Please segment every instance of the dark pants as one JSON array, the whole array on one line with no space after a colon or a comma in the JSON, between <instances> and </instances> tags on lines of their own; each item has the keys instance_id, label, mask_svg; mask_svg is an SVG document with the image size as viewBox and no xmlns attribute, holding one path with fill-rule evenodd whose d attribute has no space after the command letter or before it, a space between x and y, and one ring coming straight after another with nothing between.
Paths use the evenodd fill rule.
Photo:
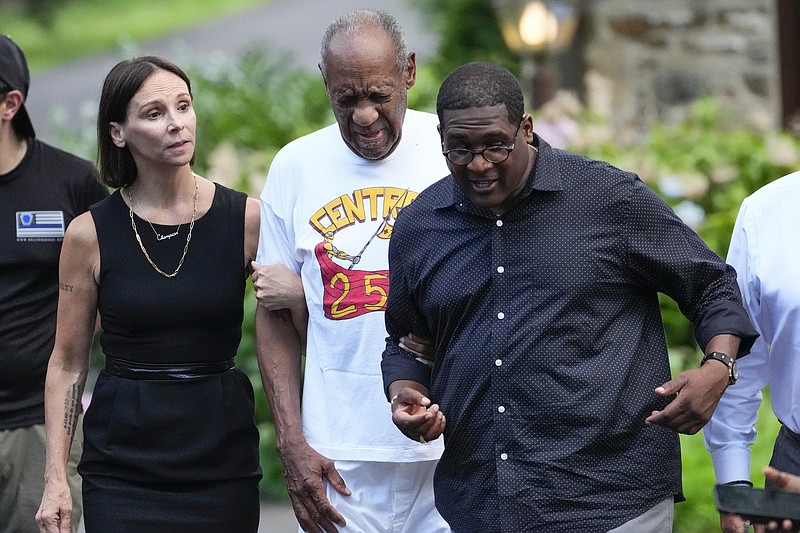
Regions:
<instances>
[{"instance_id":1,"label":"dark pants","mask_svg":"<svg viewBox=\"0 0 800 533\"><path fill-rule=\"evenodd\" d=\"M770 464L774 468L791 474L800 475L800 434L791 431L786 426L782 426L776 439ZM775 485L767 481L765 487L769 489L775 489Z\"/></svg>"}]
</instances>

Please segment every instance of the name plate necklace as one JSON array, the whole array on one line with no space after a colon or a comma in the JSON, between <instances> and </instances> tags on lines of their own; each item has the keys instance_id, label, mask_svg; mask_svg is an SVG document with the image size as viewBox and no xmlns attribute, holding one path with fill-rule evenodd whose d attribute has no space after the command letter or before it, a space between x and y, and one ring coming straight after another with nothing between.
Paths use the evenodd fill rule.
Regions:
<instances>
[{"instance_id":1,"label":"name plate necklace","mask_svg":"<svg viewBox=\"0 0 800 533\"><path fill-rule=\"evenodd\" d=\"M191 240L192 232L196 217L199 193L197 180L197 176L193 172L194 184L193 210L186 241L180 260L175 270L171 273L167 273L157 266L148 253L143 243L134 219L133 203L136 202L137 206L141 209L140 205L133 196L131 187L127 188L129 199L129 214L133 231L140 248L149 264L161 275L168 278L172 278L177 275L184 262L188 249ZM146 217L141 217L150 225L159 241L169 239L177 235L180 228L180 224L176 231L171 234L162 235L157 232L150 221Z\"/></svg>"},{"instance_id":2,"label":"name plate necklace","mask_svg":"<svg viewBox=\"0 0 800 533\"><path fill-rule=\"evenodd\" d=\"M178 235L181 227L183 224L189 212L189 208L184 213L178 226L172 233L162 234L157 231L151 221L142 215L139 216L148 223L156 237L157 241L167 240ZM143 213L140 203L133 196L131 187L128 188L128 193L131 205L135 202L139 209L139 213Z\"/></svg>"}]
</instances>

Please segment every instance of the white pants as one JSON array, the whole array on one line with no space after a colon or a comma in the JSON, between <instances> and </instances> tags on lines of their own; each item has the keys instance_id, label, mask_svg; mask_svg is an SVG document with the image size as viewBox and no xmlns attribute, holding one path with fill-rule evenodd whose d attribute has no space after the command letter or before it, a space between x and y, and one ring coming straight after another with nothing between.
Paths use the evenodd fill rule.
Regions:
<instances>
[{"instance_id":1,"label":"white pants","mask_svg":"<svg viewBox=\"0 0 800 533\"><path fill-rule=\"evenodd\" d=\"M335 465L352 494L344 497L328 485L326 489L328 498L333 506L345 518L347 525L338 531L346 533L450 533L450 528L435 508L433 489L433 473L438 461L429 461L406 463L393 463L350 461L335 461Z\"/></svg>"}]
</instances>

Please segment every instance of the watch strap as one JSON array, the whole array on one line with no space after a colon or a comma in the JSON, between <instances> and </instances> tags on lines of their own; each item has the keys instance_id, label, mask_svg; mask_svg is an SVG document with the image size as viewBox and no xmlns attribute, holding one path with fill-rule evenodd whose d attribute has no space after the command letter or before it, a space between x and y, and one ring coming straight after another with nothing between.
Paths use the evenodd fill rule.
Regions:
<instances>
[{"instance_id":1,"label":"watch strap","mask_svg":"<svg viewBox=\"0 0 800 533\"><path fill-rule=\"evenodd\" d=\"M737 377L734 371L735 359L732 357L722 352L709 352L711 353L705 354L699 366L701 366L710 360L714 360L724 364L728 368L729 380L730 384L735 384Z\"/></svg>"}]
</instances>

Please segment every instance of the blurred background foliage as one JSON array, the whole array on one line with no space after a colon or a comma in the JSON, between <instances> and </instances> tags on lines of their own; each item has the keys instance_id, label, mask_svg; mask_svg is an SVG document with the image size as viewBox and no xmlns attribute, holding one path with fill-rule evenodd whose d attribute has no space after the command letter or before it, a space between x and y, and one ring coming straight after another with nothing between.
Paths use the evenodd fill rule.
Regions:
<instances>
[{"instance_id":1,"label":"blurred background foliage","mask_svg":"<svg viewBox=\"0 0 800 533\"><path fill-rule=\"evenodd\" d=\"M775 178L800 168L800 141L786 132L749 129L723 113L710 96L696 101L684 121L670 127L658 125L634 144L621 145L607 123L581 104L575 94L561 93L534 113L535 129L549 142L635 172L663 197L694 230L724 258L739 205L744 197ZM187 67L192 79L198 118L197 170L210 178L258 197L274 154L290 140L333 122L321 79L272 56L268 50L253 48L237 58L216 61L208 58ZM440 34L440 54L419 65L417 85L409 93L409 107L433 112L439 83L452 68L467 60L493 60L518 73L519 60L505 47L488 0L414 0ZM37 43L37 35L73 19L92 20L100 11L104 24L82 24L82 32L99 46L120 45L91 34L119 19L128 32L129 11L137 4L147 6L152 19L166 19L173 24L192 22L184 17L162 15L175 7L185 15L185 2L194 3L191 10L210 18L220 13L217 3L232 11L259 1L239 0L218 3L211 0L140 0L135 3L117 0L18 0L13 7L0 7L0 31L31 36L31 43ZM718 519L711 495L714 473L700 434L682 437L685 493L688 501L677 506L675 531L688 533L718 530ZM700 354L689 324L671 299L661 298L673 369L675 373L698 364ZM286 498L267 401L262 393L257 395L257 420L262 436L263 495L270 498ZM753 449L753 480L763 487L761 467L767 464L778 425L769 409L767 393L758 423L759 437ZM255 353L252 315L256 304L249 286L242 342L237 359L259 392L261 388ZM61 146L93 160L95 155L93 115L89 112L84 125L66 124L61 128ZM49 46L23 46L34 69L91 51L85 44L65 45L65 57L53 53L52 41ZM155 36L150 31L126 37L134 40Z\"/></svg>"},{"instance_id":2,"label":"blurred background foliage","mask_svg":"<svg viewBox=\"0 0 800 533\"><path fill-rule=\"evenodd\" d=\"M427 14L428 27L435 28L440 37L438 54L425 63L431 69L437 79L442 80L454 69L466 61L488 61L497 63L519 75L519 59L509 50L504 41L491 4L490 0L413 0L414 5Z\"/></svg>"}]
</instances>

